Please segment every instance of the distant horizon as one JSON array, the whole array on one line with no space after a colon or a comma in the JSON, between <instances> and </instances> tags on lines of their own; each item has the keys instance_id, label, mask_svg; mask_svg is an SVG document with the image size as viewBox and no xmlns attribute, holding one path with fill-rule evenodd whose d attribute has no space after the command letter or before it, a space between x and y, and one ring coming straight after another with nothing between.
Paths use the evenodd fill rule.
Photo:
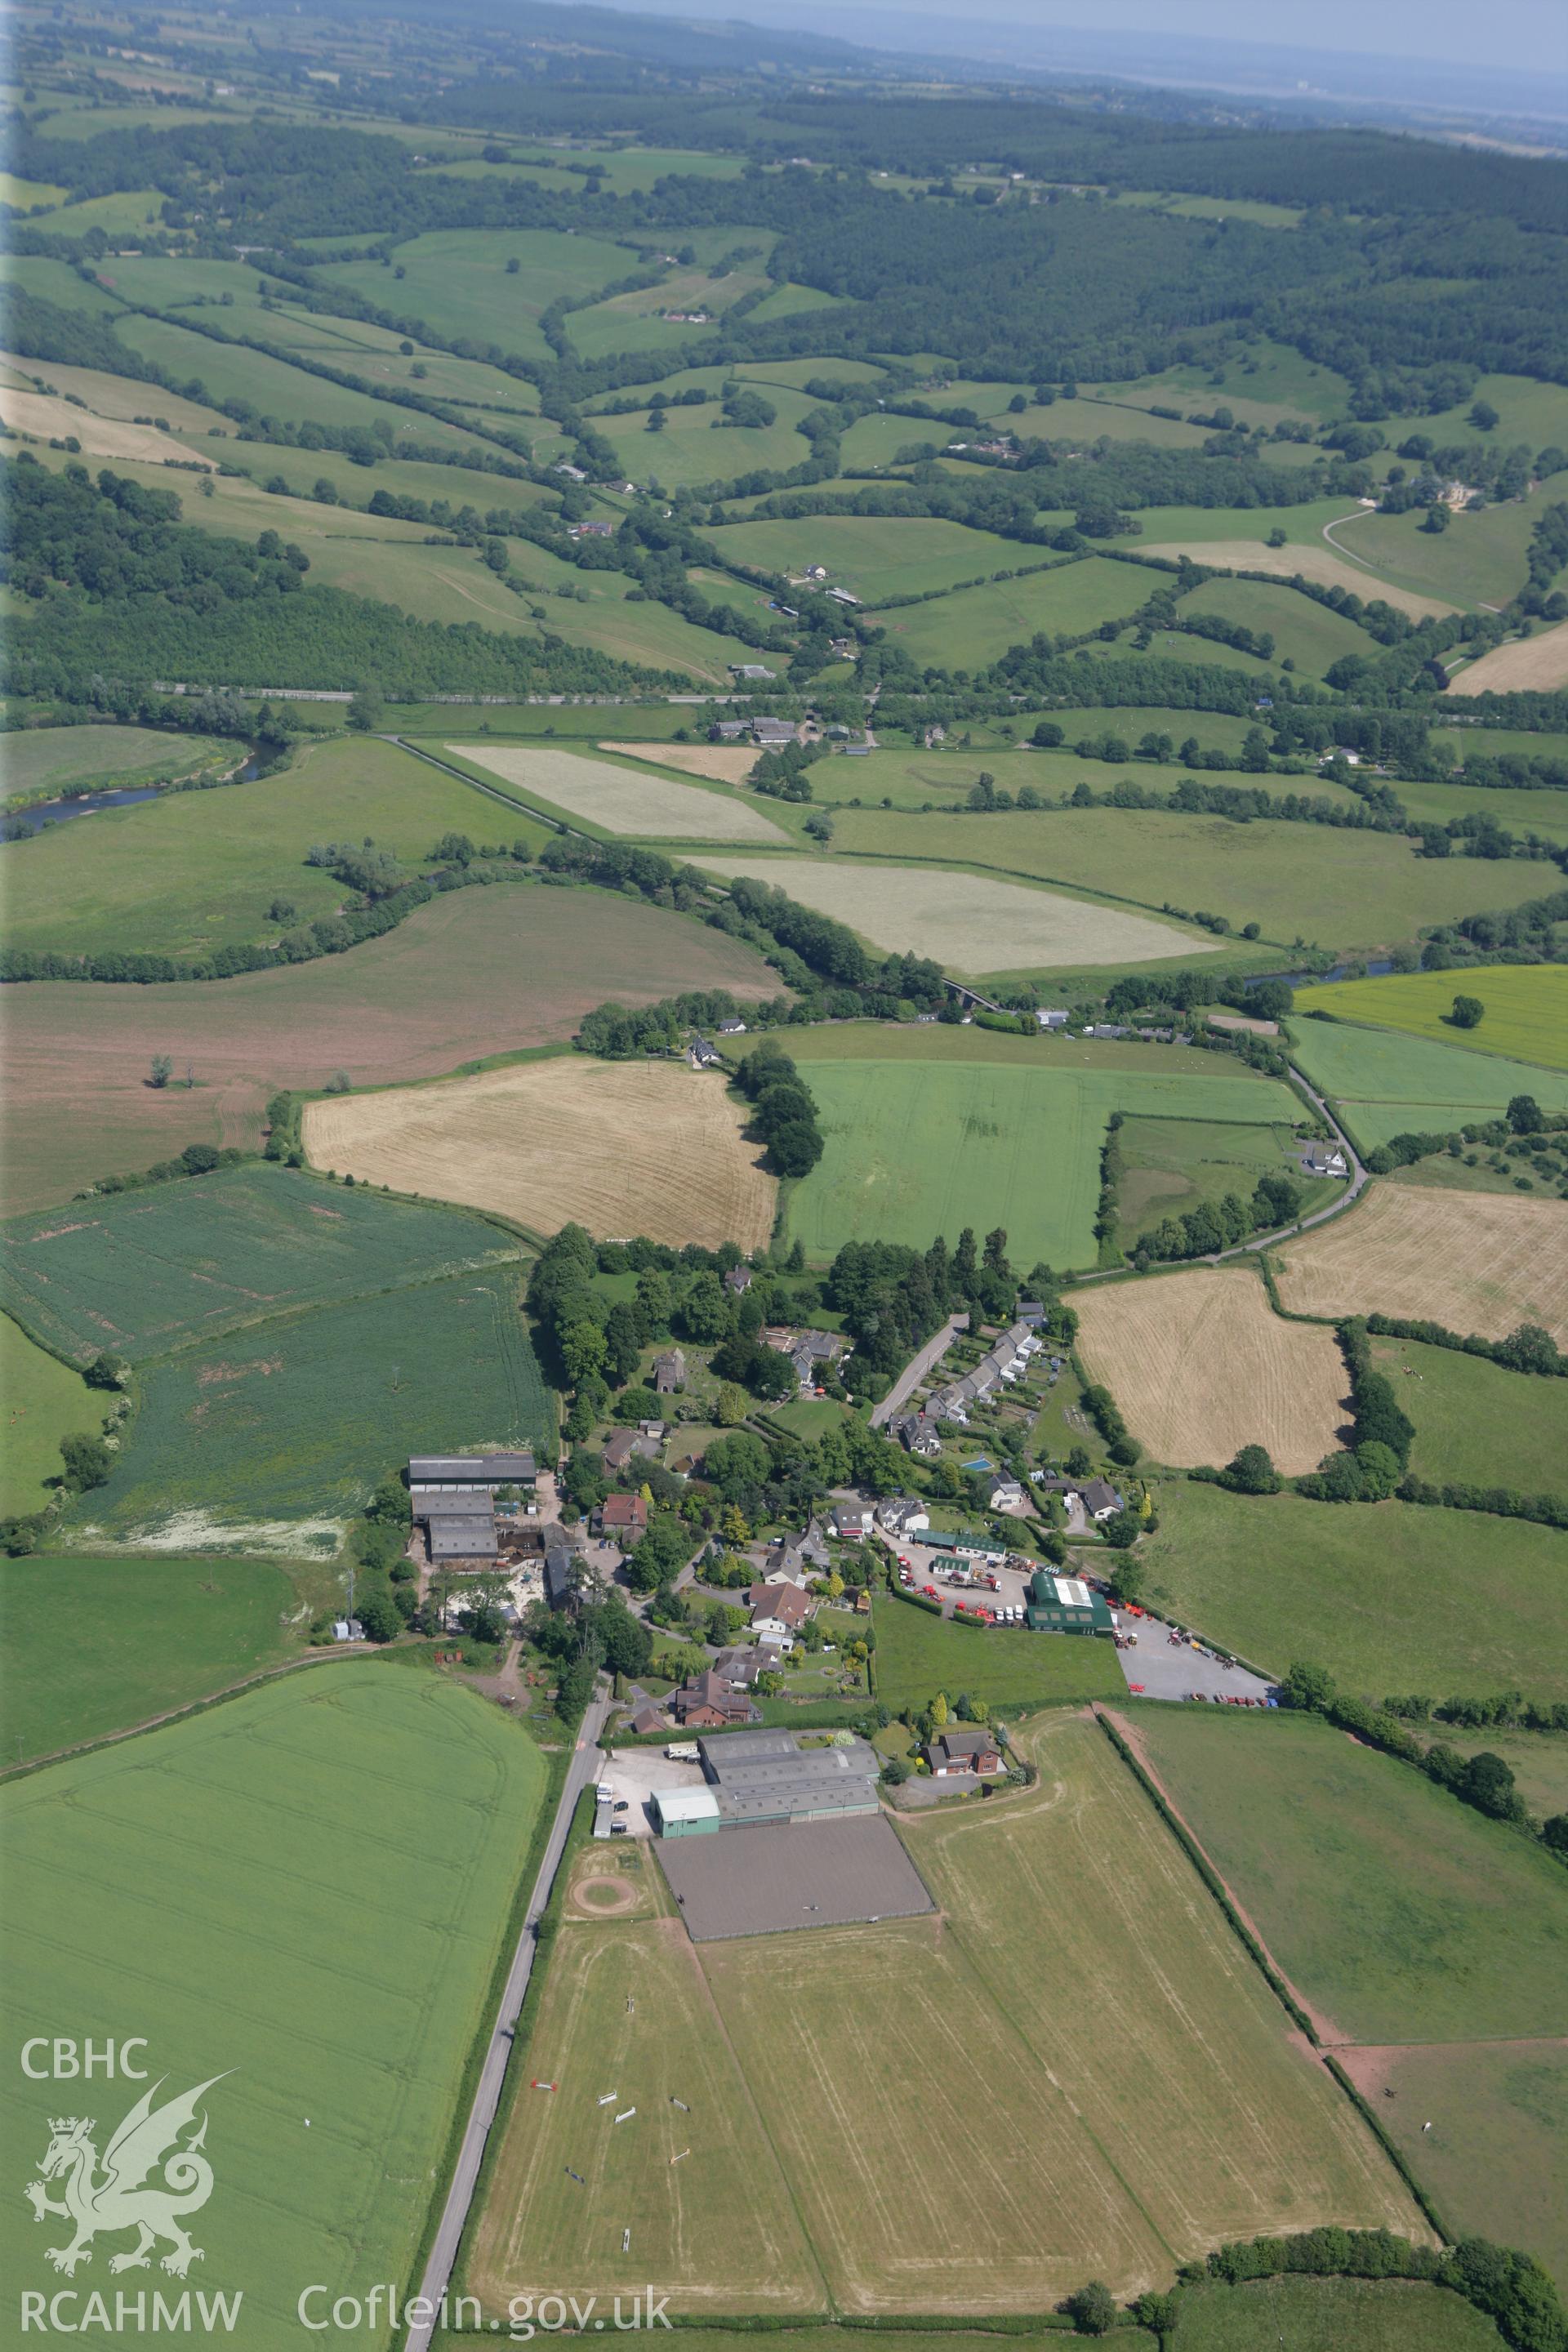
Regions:
<instances>
[{"instance_id":1,"label":"distant horizon","mask_svg":"<svg viewBox=\"0 0 1568 2352\"><path fill-rule=\"evenodd\" d=\"M1568 10L1556 0L1500 0L1479 24L1453 0L1380 0L1371 12L1346 0L1330 0L1307 21L1279 6L1247 6L1242 0L1185 0L1179 23L1152 23L1158 0L987 0L960 26L950 16L887 0L607 0L634 13L742 23L765 30L832 36L886 54L948 58L1033 78L1042 72L1109 77L1145 85L1205 89L1260 100L1442 109L1483 117L1496 112L1568 121Z\"/></svg>"}]
</instances>

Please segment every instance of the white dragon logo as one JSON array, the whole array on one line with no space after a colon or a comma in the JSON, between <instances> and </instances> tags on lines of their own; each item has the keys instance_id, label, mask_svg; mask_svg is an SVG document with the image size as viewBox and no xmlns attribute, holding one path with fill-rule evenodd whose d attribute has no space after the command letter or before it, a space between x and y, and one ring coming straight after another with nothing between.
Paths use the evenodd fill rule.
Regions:
<instances>
[{"instance_id":1,"label":"white dragon logo","mask_svg":"<svg viewBox=\"0 0 1568 2352\"><path fill-rule=\"evenodd\" d=\"M178 2136L195 2118L200 2099L223 2075L212 2078L154 2110L152 2104L165 2077L153 2084L119 2124L103 2154L103 2177L100 2179L98 2151L90 2136L97 2126L93 2117L50 2118L50 2142L39 2167L40 2176L24 2190L37 2221L57 2214L76 2225L71 2243L47 2249L47 2259L68 2276L91 2257L91 2242L98 2234L137 2230L137 2246L110 2258L111 2273L148 2266L153 2250L161 2240L169 2240L173 2250L162 2259L162 2270L182 2278L204 2252L191 2242L180 2218L197 2211L210 2198L214 2183L213 2168L203 2153L207 2118L185 2146L176 2146ZM63 2176L64 2201L49 2198L45 2184ZM142 2186L155 2168L163 2174L160 2184Z\"/></svg>"}]
</instances>

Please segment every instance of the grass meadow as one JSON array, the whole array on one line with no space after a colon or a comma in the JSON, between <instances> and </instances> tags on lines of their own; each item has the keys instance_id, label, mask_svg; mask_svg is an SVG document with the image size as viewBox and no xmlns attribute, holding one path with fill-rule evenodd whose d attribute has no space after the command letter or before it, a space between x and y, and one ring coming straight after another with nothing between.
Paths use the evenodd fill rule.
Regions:
<instances>
[{"instance_id":1,"label":"grass meadow","mask_svg":"<svg viewBox=\"0 0 1568 2352\"><path fill-rule=\"evenodd\" d=\"M827 515L728 524L711 532L711 543L725 561L784 574L803 573L807 566L821 565L830 573L830 584L842 587L873 606L889 596L947 590L959 581L986 577L998 570L1016 568L1017 543L943 519Z\"/></svg>"},{"instance_id":2,"label":"grass meadow","mask_svg":"<svg viewBox=\"0 0 1568 2352\"><path fill-rule=\"evenodd\" d=\"M1319 1718L1285 1716L1249 1717L1150 1704L1137 1709L1133 1730L1138 1748L1328 2041L1370 2044L1526 2039L1561 2033L1563 1974L1568 1960L1568 1881L1545 1850L1462 1804L1411 1767L1352 1741Z\"/></svg>"},{"instance_id":3,"label":"grass meadow","mask_svg":"<svg viewBox=\"0 0 1568 2352\"><path fill-rule=\"evenodd\" d=\"M371 258L323 265L318 275L325 285L338 284L406 320L420 320L445 341L464 339L548 362L551 352L537 325L540 314L563 295L574 299L637 271L638 261L632 248L597 236L540 229L456 230L427 232L399 245L394 268ZM506 267L512 258L520 264L515 273Z\"/></svg>"},{"instance_id":4,"label":"grass meadow","mask_svg":"<svg viewBox=\"0 0 1568 2352\"><path fill-rule=\"evenodd\" d=\"M1117 1139L1124 1167L1118 1195L1121 1237L1125 1247L1168 1218L1179 1218L1203 1202L1215 1202L1232 1191L1247 1199L1261 1174L1284 1171L1299 1179L1305 1214L1323 1206L1343 1188L1331 1179L1300 1178L1295 1159L1300 1148L1291 1128L1179 1117L1134 1115L1126 1118Z\"/></svg>"},{"instance_id":5,"label":"grass meadow","mask_svg":"<svg viewBox=\"0 0 1568 2352\"><path fill-rule=\"evenodd\" d=\"M1469 1055L1492 1055L1568 1072L1568 966L1542 965L1469 968L1462 972L1422 972L1332 983L1297 992L1296 1009L1300 1016L1321 1009L1352 1024L1365 1024L1458 1048ZM1486 1010L1476 1028L1460 1032L1447 1019L1458 993L1479 996ZM1531 1074L1505 1066L1491 1083L1510 1083L1510 1091L1532 1091ZM1333 1046L1320 1044L1316 1024L1299 1040L1304 1048L1332 1055ZM1415 1066L1439 1078L1451 1066L1424 1055ZM1403 1072L1408 1047L1394 1047L1388 1058ZM1489 1083L1485 1070L1469 1069L1468 1077L1478 1086ZM1461 1099L1466 1089L1447 1087L1443 1090Z\"/></svg>"},{"instance_id":6,"label":"grass meadow","mask_svg":"<svg viewBox=\"0 0 1568 2352\"><path fill-rule=\"evenodd\" d=\"M1474 1049L1435 1023L1432 1036L1342 1021L1321 1022L1298 1017L1291 1021L1290 1035L1297 1061L1316 1087L1354 1114L1361 1105L1384 1105L1403 1110L1405 1127L1422 1128L1422 1105L1467 1106L1477 1122L1500 1114L1514 1093L1531 1092L1547 1111L1568 1109L1568 1075ZM1468 974L1446 974L1449 1004L1455 992L1471 992ZM1401 986L1399 979L1359 983L1366 989ZM1302 991L1303 1002L1317 1002L1320 991ZM1395 993L1388 1009L1395 1012L1400 1000Z\"/></svg>"},{"instance_id":7,"label":"grass meadow","mask_svg":"<svg viewBox=\"0 0 1568 2352\"><path fill-rule=\"evenodd\" d=\"M1279 2341L1295 2352L1498 2352L1503 2340L1492 2321L1455 2293L1422 2284L1284 2276L1233 2287L1213 2281L1183 2291L1177 2329L1169 2340L1173 2352L1254 2352Z\"/></svg>"},{"instance_id":8,"label":"grass meadow","mask_svg":"<svg viewBox=\"0 0 1568 2352\"><path fill-rule=\"evenodd\" d=\"M1529 1493L1568 1489L1568 1382L1517 1372L1452 1349L1376 1337L1371 1342L1375 1362L1394 1381L1399 1403L1416 1427L1411 1466L1419 1477L1436 1483L1448 1480L1509 1487Z\"/></svg>"},{"instance_id":9,"label":"grass meadow","mask_svg":"<svg viewBox=\"0 0 1568 2352\"><path fill-rule=\"evenodd\" d=\"M1158 1496L1160 1528L1143 1547L1150 1603L1265 1672L1280 1675L1297 1659L1322 1664L1351 1694L1374 1700L1401 1692L1485 1694L1514 1689L1541 1701L1568 1700L1568 1596L1561 1569L1562 1535L1542 1526L1400 1503L1336 1507L1289 1495L1247 1499L1205 1485L1166 1480Z\"/></svg>"},{"instance_id":10,"label":"grass meadow","mask_svg":"<svg viewBox=\"0 0 1568 2352\"><path fill-rule=\"evenodd\" d=\"M44 1553L0 1563L0 1634L7 1656L5 1738L0 1766L110 1735L167 1710L190 1705L235 1682L285 1661L298 1651L313 1611L300 1591L300 1577L275 1561L224 1559L133 1559Z\"/></svg>"},{"instance_id":11,"label":"grass meadow","mask_svg":"<svg viewBox=\"0 0 1568 2352\"><path fill-rule=\"evenodd\" d=\"M434 1677L354 1659L291 1677L146 1738L47 1768L5 1790L13 2021L19 2037L72 2032L148 2040L143 2062L174 2096L205 2081L206 2148L221 2185L194 2232L205 2252L190 2286L244 2294L245 2340L266 2352L298 2341L297 2295L311 2281L356 2296L410 2272L547 1780L542 1752L501 1711ZM21 2161L43 2157L60 2088L10 2070L0 2100L6 2138ZM19 2195L7 2200L0 2238L10 2276L31 2289L59 2284L44 2257L68 2224L38 2228ZM100 2080L89 2086L100 2146L134 2098L133 2087Z\"/></svg>"},{"instance_id":12,"label":"grass meadow","mask_svg":"<svg viewBox=\"0 0 1568 2352\"><path fill-rule=\"evenodd\" d=\"M0 1394L4 1399L5 1447L0 1458L0 1517L36 1512L50 1498L46 1482L60 1475L59 1441L73 1432L94 1433L101 1420L106 1398L86 1387L79 1373L34 1343L8 1315L0 1317Z\"/></svg>"},{"instance_id":13,"label":"grass meadow","mask_svg":"<svg viewBox=\"0 0 1568 2352\"><path fill-rule=\"evenodd\" d=\"M678 2312L809 2313L826 2308L824 2285L772 2144L758 2125L751 2087L715 2018L700 1959L677 1916L565 1923L550 1951L548 1975L462 2282L495 2311L520 2294L629 2295L655 2276ZM735 2269L732 2249L742 2236L748 2248L743 2270ZM553 2094L535 2093L528 2077L555 2084ZM644 1874L659 1886L647 1853Z\"/></svg>"},{"instance_id":14,"label":"grass meadow","mask_svg":"<svg viewBox=\"0 0 1568 2352\"><path fill-rule=\"evenodd\" d=\"M854 1061L801 1056L820 1108L825 1156L790 1194L788 1226L814 1261L826 1261L847 1240L881 1238L925 1248L935 1233L1004 1226L1016 1263L1085 1267L1094 1264L1100 1152L1111 1110L1211 1118L1275 1129L1292 1116L1292 1098L1275 1082L1231 1074L1060 1066L1038 1054L1034 1062L885 1055L878 1034Z\"/></svg>"},{"instance_id":15,"label":"grass meadow","mask_svg":"<svg viewBox=\"0 0 1568 2352\"><path fill-rule=\"evenodd\" d=\"M305 863L313 843L370 836L416 870L445 831L457 830L481 840L514 833L541 846L546 830L521 809L516 824L477 792L390 743L345 736L300 749L289 769L210 792L178 793L53 829L5 847L11 877L9 929L15 946L71 953L110 948L198 961L228 945L275 942L300 923L331 915L344 901L344 885L326 869ZM269 910L280 899L295 910L286 919L272 919Z\"/></svg>"},{"instance_id":16,"label":"grass meadow","mask_svg":"<svg viewBox=\"0 0 1568 2352\"><path fill-rule=\"evenodd\" d=\"M1568 2289L1568 2042L1549 2038L1394 2047L1343 2053L1347 2070L1365 2095L1377 2100L1381 2119L1432 2197L1449 2229L1525 2248L1554 2274L1560 2290Z\"/></svg>"},{"instance_id":17,"label":"grass meadow","mask_svg":"<svg viewBox=\"0 0 1568 2352\"><path fill-rule=\"evenodd\" d=\"M1459 604L1506 606L1527 583L1531 536L1552 494L1550 484L1543 484L1532 497L1453 514L1449 528L1439 535L1424 531L1418 509L1397 515L1363 511L1335 530L1335 538L1344 549L1402 586Z\"/></svg>"},{"instance_id":18,"label":"grass meadow","mask_svg":"<svg viewBox=\"0 0 1568 2352\"><path fill-rule=\"evenodd\" d=\"M1300 673L1321 677L1337 660L1347 656L1372 656L1377 650L1374 641L1354 623L1285 584L1272 585L1252 581L1217 579L1207 582L1181 601L1178 610L1182 617L1215 617L1274 635L1276 661L1292 658Z\"/></svg>"},{"instance_id":19,"label":"grass meadow","mask_svg":"<svg viewBox=\"0 0 1568 2352\"><path fill-rule=\"evenodd\" d=\"M62 793L101 784L123 789L167 776L187 776L236 761L236 746L216 739L131 727L92 724L15 733L0 738L0 796L9 799L44 792Z\"/></svg>"},{"instance_id":20,"label":"grass meadow","mask_svg":"<svg viewBox=\"0 0 1568 2352\"><path fill-rule=\"evenodd\" d=\"M877 1697L896 1711L909 1704L922 1707L940 1689L952 1703L962 1691L1007 1712L1123 1697L1126 1685L1115 1647L1106 1639L1013 1631L985 1631L940 1619L897 1594L875 1601Z\"/></svg>"},{"instance_id":21,"label":"grass meadow","mask_svg":"<svg viewBox=\"0 0 1568 2352\"><path fill-rule=\"evenodd\" d=\"M441 1204L395 1202L353 1190L331 1191L309 1175L251 1161L208 1175L126 1192L61 1212L11 1218L0 1231L2 1303L26 1329L80 1362L107 1349L134 1362L292 1312L463 1272L479 1274L520 1256L520 1245L493 1226Z\"/></svg>"},{"instance_id":22,"label":"grass meadow","mask_svg":"<svg viewBox=\"0 0 1568 2352\"><path fill-rule=\"evenodd\" d=\"M1145 602L1151 590L1150 575L1136 567L1090 556L1032 573L960 591L889 613L885 624L889 640L920 665L979 667L994 658L1000 646L1025 643L1037 632L1079 634L1128 615Z\"/></svg>"},{"instance_id":23,"label":"grass meadow","mask_svg":"<svg viewBox=\"0 0 1568 2352\"><path fill-rule=\"evenodd\" d=\"M526 1444L543 1450L552 1444L556 1416L520 1316L516 1271L498 1265L445 1281L348 1299L166 1357L142 1370L140 1408L130 1438L107 1483L81 1498L72 1517L72 1539L82 1548L331 1554L342 1525L363 1506L378 1478L416 1452Z\"/></svg>"},{"instance_id":24,"label":"grass meadow","mask_svg":"<svg viewBox=\"0 0 1568 2352\"><path fill-rule=\"evenodd\" d=\"M1258 920L1265 939L1288 947L1298 940L1351 952L1405 941L1421 927L1487 908L1511 907L1540 892L1539 869L1525 862L1418 859L1403 837L1260 821L1240 825L1224 817L1104 809L918 815L868 810L843 813L837 822L835 850L982 867L1102 893L1152 910L1173 907L1224 913L1236 929ZM1174 713L1169 732L1183 732Z\"/></svg>"}]
</instances>

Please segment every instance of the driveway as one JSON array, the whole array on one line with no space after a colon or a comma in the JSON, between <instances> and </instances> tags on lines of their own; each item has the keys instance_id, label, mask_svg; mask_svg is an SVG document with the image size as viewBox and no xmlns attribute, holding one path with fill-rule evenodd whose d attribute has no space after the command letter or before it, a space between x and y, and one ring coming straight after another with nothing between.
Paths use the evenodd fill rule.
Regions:
<instances>
[{"instance_id":1,"label":"driveway","mask_svg":"<svg viewBox=\"0 0 1568 2352\"><path fill-rule=\"evenodd\" d=\"M968 1317L952 1317L910 1361L887 1394L872 1410L870 1419L872 1427L881 1428L896 1414L944 1353L958 1331L968 1328Z\"/></svg>"}]
</instances>

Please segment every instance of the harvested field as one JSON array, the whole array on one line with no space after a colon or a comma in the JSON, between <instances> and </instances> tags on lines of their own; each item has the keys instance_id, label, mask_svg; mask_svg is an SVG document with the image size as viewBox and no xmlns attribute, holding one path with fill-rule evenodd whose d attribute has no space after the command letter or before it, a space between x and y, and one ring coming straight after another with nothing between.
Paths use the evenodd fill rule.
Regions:
<instances>
[{"instance_id":1,"label":"harvested field","mask_svg":"<svg viewBox=\"0 0 1568 2352\"><path fill-rule=\"evenodd\" d=\"M787 837L780 828L752 807L718 793L571 752L530 746L447 744L446 751L483 769L533 800L567 811L610 834L647 840L730 840L744 842L784 842Z\"/></svg>"},{"instance_id":2,"label":"harvested field","mask_svg":"<svg viewBox=\"0 0 1568 2352\"><path fill-rule=\"evenodd\" d=\"M1449 2229L1521 2246L1552 2271L1561 2290L1568 2291L1568 2041L1561 2039L1365 2048L1340 2053L1341 2062L1363 2095L1377 2103L1380 2117L1433 2198Z\"/></svg>"},{"instance_id":3,"label":"harvested field","mask_svg":"<svg viewBox=\"0 0 1568 2352\"><path fill-rule=\"evenodd\" d=\"M1110 1390L1134 1433L1157 1461L1177 1467L1225 1465L1244 1444L1262 1444L1286 1475L1311 1470L1334 1444L1348 1381L1339 1346L1331 1330L1290 1322L1273 1312L1259 1277L1250 1269L1236 1266L1190 1271L1086 1291L1076 1301L1085 1369Z\"/></svg>"},{"instance_id":4,"label":"harvested field","mask_svg":"<svg viewBox=\"0 0 1568 2352\"><path fill-rule=\"evenodd\" d=\"M395 931L342 956L224 982L126 986L63 982L8 990L0 1037L0 1067L9 1108L4 1137L5 1196L14 1210L41 1207L110 1172L141 1169L195 1142L255 1147L266 1102L280 1085L320 1088L341 1068L359 1086L438 1076L469 1061L566 1039L588 1009L607 999L637 1005L689 989L725 988L742 1000L773 993L779 982L751 948L672 913L599 891L491 889L454 892L420 909ZM162 1050L195 1066L196 1087L147 1086L149 1056Z\"/></svg>"},{"instance_id":5,"label":"harvested field","mask_svg":"<svg viewBox=\"0 0 1568 2352\"><path fill-rule=\"evenodd\" d=\"M1266 572L1288 579L1299 575L1321 586L1341 586L1367 601L1380 600L1416 619L1455 611L1452 604L1426 597L1384 581L1379 574L1331 551L1327 546L1293 545L1274 549L1260 541L1226 540L1139 546L1141 554L1174 560L1185 555L1206 568Z\"/></svg>"},{"instance_id":6,"label":"harvested field","mask_svg":"<svg viewBox=\"0 0 1568 2352\"><path fill-rule=\"evenodd\" d=\"M0 385L0 420L10 432L45 441L75 437L85 456L161 463L170 458L208 467L214 460L153 426L100 417L61 398Z\"/></svg>"},{"instance_id":7,"label":"harvested field","mask_svg":"<svg viewBox=\"0 0 1568 2352\"><path fill-rule=\"evenodd\" d=\"M759 756L757 747L724 745L685 745L664 742L604 742L598 747L605 751L652 762L731 785L741 785L748 780Z\"/></svg>"},{"instance_id":8,"label":"harvested field","mask_svg":"<svg viewBox=\"0 0 1568 2352\"><path fill-rule=\"evenodd\" d=\"M1501 646L1456 674L1447 691L1458 697L1531 690L1548 692L1568 684L1568 624L1563 624L1526 639Z\"/></svg>"},{"instance_id":9,"label":"harvested field","mask_svg":"<svg viewBox=\"0 0 1568 2352\"><path fill-rule=\"evenodd\" d=\"M695 1943L921 1915L934 1906L888 1819L881 1814L802 1823L729 1829L712 1836L658 1841L655 1849L668 1884L682 1907L686 1929Z\"/></svg>"},{"instance_id":10,"label":"harvested field","mask_svg":"<svg viewBox=\"0 0 1568 2352\"><path fill-rule=\"evenodd\" d=\"M312 1161L372 1182L496 1211L543 1234L576 1220L600 1237L640 1234L671 1244L737 1243L747 1253L766 1244L773 1226L774 1183L760 1168L760 1150L742 1139L740 1109L724 1087L674 1066L602 1063L574 1055L418 1089L399 1087L367 1097L333 1097L307 1106L304 1139Z\"/></svg>"},{"instance_id":11,"label":"harvested field","mask_svg":"<svg viewBox=\"0 0 1568 2352\"><path fill-rule=\"evenodd\" d=\"M676 1919L566 1923L555 1939L524 2065L515 2067L494 2170L476 2221L464 2284L499 2312L517 2294L628 2295L654 2277L679 2312L817 2313L826 2302L819 2275L742 2074L719 2025L697 1954ZM536 2092L534 2078L558 2086Z\"/></svg>"},{"instance_id":12,"label":"harvested field","mask_svg":"<svg viewBox=\"0 0 1568 2352\"><path fill-rule=\"evenodd\" d=\"M1327 1317L1378 1312L1395 1317L1435 1320L1454 1330L1498 1340L1526 1321L1542 1325L1562 1343L1568 1339L1568 1204L1376 1184L1364 1202L1343 1219L1286 1244L1274 1259L1282 1300L1294 1312Z\"/></svg>"},{"instance_id":13,"label":"harvested field","mask_svg":"<svg viewBox=\"0 0 1568 2352\"><path fill-rule=\"evenodd\" d=\"M793 898L848 925L883 951L926 953L940 936L951 965L973 973L1029 968L1141 963L1218 951L1219 941L1117 908L959 871L852 860L834 861L794 857L739 861L703 857L691 862L722 876L742 875L783 889Z\"/></svg>"}]
</instances>

